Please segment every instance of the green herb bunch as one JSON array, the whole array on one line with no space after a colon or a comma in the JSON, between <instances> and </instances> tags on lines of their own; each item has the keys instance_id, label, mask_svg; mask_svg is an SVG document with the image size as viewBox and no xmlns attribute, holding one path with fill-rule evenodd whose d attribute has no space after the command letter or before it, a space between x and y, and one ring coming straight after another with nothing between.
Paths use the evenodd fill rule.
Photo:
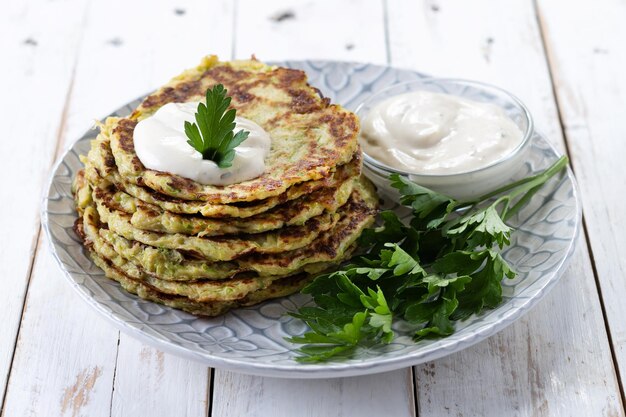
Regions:
<instances>
[{"instance_id":1,"label":"green herb bunch","mask_svg":"<svg viewBox=\"0 0 626 417\"><path fill-rule=\"evenodd\" d=\"M405 225L392 210L381 213L382 227L366 230L360 238L360 244L368 249L365 255L356 257L343 269L318 277L302 291L312 295L315 305L301 308L290 315L303 320L311 329L302 336L288 338L291 342L301 344L299 362L321 362L336 357L349 357L356 348L391 342L394 337L392 322L400 317L411 327L414 340L445 337L455 332L454 322L499 305L502 300L502 279L515 277L515 273L499 252L510 243L511 228L505 222L519 211L548 180L567 166L567 158L563 157L543 172L513 183L473 201L461 202L413 183L398 175L391 175L392 186L400 192L401 203L412 208L411 224Z\"/></svg>"}]
</instances>

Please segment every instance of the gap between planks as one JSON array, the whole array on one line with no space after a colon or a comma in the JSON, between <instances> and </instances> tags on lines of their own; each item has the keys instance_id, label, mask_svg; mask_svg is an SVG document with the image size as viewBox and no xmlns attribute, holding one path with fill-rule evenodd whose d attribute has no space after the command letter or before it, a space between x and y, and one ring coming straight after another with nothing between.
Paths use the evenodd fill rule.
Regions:
<instances>
[{"instance_id":1,"label":"gap between planks","mask_svg":"<svg viewBox=\"0 0 626 417\"><path fill-rule=\"evenodd\" d=\"M626 396L625 392L614 343L608 318L595 260L593 248L591 244L587 223L583 212L582 221L582 237L585 240L590 259L591 267L598 296L607 337L614 370L616 377L622 405L622 409L626 412ZM545 22L540 10L538 0L532 0L540 36L545 53L544 53L547 65L549 77L558 117L558 122L562 132L563 136L566 153L569 159L571 169L576 175L576 169L570 150L568 133L566 132L562 110L561 102L557 91L553 68L554 63L552 59L553 55L551 47L546 38Z\"/></svg>"},{"instance_id":2,"label":"gap between planks","mask_svg":"<svg viewBox=\"0 0 626 417\"><path fill-rule=\"evenodd\" d=\"M109 416L111 417L113 413L113 404L114 398L115 386L117 371L119 353L120 339L120 334L118 330L118 334L116 348L115 361L114 365L112 381L111 386L111 391L109 409Z\"/></svg>"},{"instance_id":3,"label":"gap between planks","mask_svg":"<svg viewBox=\"0 0 626 417\"><path fill-rule=\"evenodd\" d=\"M207 394L207 399L206 404L207 402L206 415L208 417L212 417L213 409L213 402L215 374L215 368L208 368L208 381Z\"/></svg>"},{"instance_id":4,"label":"gap between planks","mask_svg":"<svg viewBox=\"0 0 626 417\"><path fill-rule=\"evenodd\" d=\"M418 387L416 382L417 380L417 374L416 367L412 365L411 369L410 376L411 391L413 396L413 412L415 417L419 417L419 404Z\"/></svg>"},{"instance_id":5,"label":"gap between planks","mask_svg":"<svg viewBox=\"0 0 626 417\"><path fill-rule=\"evenodd\" d=\"M385 42L386 58L386 64L391 67L392 63L392 58L390 41L389 6L389 0L382 0L383 20L383 25ZM417 371L416 366L410 366L410 380L406 383L410 385L410 391L413 398L413 414L415 417L419 417L419 401L417 379Z\"/></svg>"}]
</instances>

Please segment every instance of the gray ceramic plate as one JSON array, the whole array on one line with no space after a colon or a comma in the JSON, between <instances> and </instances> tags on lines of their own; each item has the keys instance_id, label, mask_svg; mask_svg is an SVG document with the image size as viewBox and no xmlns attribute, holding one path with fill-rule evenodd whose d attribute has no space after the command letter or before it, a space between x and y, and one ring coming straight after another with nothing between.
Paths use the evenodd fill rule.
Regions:
<instances>
[{"instance_id":1,"label":"gray ceramic plate","mask_svg":"<svg viewBox=\"0 0 626 417\"><path fill-rule=\"evenodd\" d=\"M142 300L123 291L117 283L107 279L88 257L72 229L76 215L70 190L72 177L81 166L78 156L87 152L95 131L89 131L70 148L55 167L43 210L43 225L56 258L69 282L88 303L121 330L161 349L211 366L258 375L299 378L320 378L349 376L383 372L433 360L466 348L494 334L518 319L540 300L557 281L572 253L580 227L581 209L572 172L546 185L512 222L517 229L504 255L520 275L514 280L504 282L504 302L498 307L458 324L456 334L441 340L413 342L410 335L402 332L402 323L398 323L396 339L389 345L359 351L352 360L304 366L294 361L294 346L285 341L284 337L304 333L305 327L301 322L285 315L309 300L301 294L230 312L222 317L209 319L196 317L170 308ZM411 71L373 65L322 61L279 62L283 66L303 69L308 73L311 83L334 101L352 109L373 92L395 83L418 79L425 76ZM541 135L536 134L526 165L511 177L526 176L544 168L557 159L557 153ZM112 114L125 116L140 102L136 99Z\"/></svg>"}]
</instances>

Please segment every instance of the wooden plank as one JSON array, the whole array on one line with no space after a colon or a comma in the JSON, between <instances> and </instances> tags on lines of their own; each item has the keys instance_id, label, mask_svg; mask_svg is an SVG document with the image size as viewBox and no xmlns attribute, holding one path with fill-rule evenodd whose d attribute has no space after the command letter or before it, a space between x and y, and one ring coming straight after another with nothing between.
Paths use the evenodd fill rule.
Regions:
<instances>
[{"instance_id":1,"label":"wooden plank","mask_svg":"<svg viewBox=\"0 0 626 417\"><path fill-rule=\"evenodd\" d=\"M0 229L4 237L0 241L0 284L3 289L0 293L0 321L3 325L3 336L0 340L0 391L4 395L23 307L24 299L39 231L39 213L41 190L54 156L57 136L63 124L62 118L68 90L71 84L73 67L82 28L84 5L32 0L21 2L9 2L3 5L0 15L0 48L2 52L0 108L5 132L0 143L0 154L3 158L0 167L0 176L5 179L0 190ZM63 20L48 18L53 14L64 16ZM55 33L55 37L46 37L47 33Z\"/></svg>"},{"instance_id":2,"label":"wooden plank","mask_svg":"<svg viewBox=\"0 0 626 417\"><path fill-rule=\"evenodd\" d=\"M240 0L237 7L235 57L246 58L253 54L262 60L334 59L346 61L360 61L376 63L386 63L385 32L383 22L383 1L351 0L347 2L339 2L331 0L320 0L313 2L295 2L288 0L278 0L264 1L261 9L254 0Z\"/></svg>"},{"instance_id":3,"label":"wooden plank","mask_svg":"<svg viewBox=\"0 0 626 417\"><path fill-rule=\"evenodd\" d=\"M444 359L416 368L419 415L542 415L559 416L624 415L587 248L583 240L574 256L574 261L558 285L531 313L498 335L474 347ZM518 95L528 104L540 130L562 149L564 148L539 30L532 2L524 0L501 2L483 0L469 3L461 0L443 3L429 1L415 2L406 0L389 2L390 55L394 64L418 69L434 75L476 79L500 85ZM573 31L580 26L562 18L563 5L554 3L554 18ZM561 49L571 49L571 43L562 42ZM573 60L563 67L576 67L577 63ZM577 149L573 149L573 157L577 160Z\"/></svg>"},{"instance_id":4,"label":"wooden plank","mask_svg":"<svg viewBox=\"0 0 626 417\"><path fill-rule=\"evenodd\" d=\"M622 386L626 384L626 305L623 301L626 297L626 223L624 219L624 191L626 187L626 173L623 168L626 151L626 126L622 123L626 98L626 79L623 74L626 63L626 51L623 44L626 34L623 23L626 18L626 3L617 1L604 0L591 3L576 1L569 3L565 11L559 2L546 0L538 2L538 11L550 62L563 124L582 195L589 242L592 250L613 345L622 380Z\"/></svg>"},{"instance_id":5,"label":"wooden plank","mask_svg":"<svg viewBox=\"0 0 626 417\"><path fill-rule=\"evenodd\" d=\"M314 380L296 380L254 377L216 370L216 381L214 386L213 409L212 416L231 416L314 417L318 416L339 417L388 415L392 417L414 415L411 372L399 371L362 377Z\"/></svg>"},{"instance_id":6,"label":"wooden plank","mask_svg":"<svg viewBox=\"0 0 626 417\"><path fill-rule=\"evenodd\" d=\"M368 1L295 3L282 0L265 1L261 15L253 0L239 1L236 23L236 33L235 52L238 57L246 57L253 53L264 60L306 59L317 58L364 61L382 63L386 62L386 52L382 3ZM410 368L377 376L356 378L330 379L318 381L287 380L249 376L219 370L215 371L214 391L212 413L214 417L243 415L250 416L353 416L374 415L382 413L395 416L406 416L415 415Z\"/></svg>"},{"instance_id":7,"label":"wooden plank","mask_svg":"<svg viewBox=\"0 0 626 417\"><path fill-rule=\"evenodd\" d=\"M141 416L145 415L154 416L207 416L208 410L210 369L203 365L170 355L148 346L130 337L123 335L120 339L119 351L111 410L111 416Z\"/></svg>"},{"instance_id":8,"label":"wooden plank","mask_svg":"<svg viewBox=\"0 0 626 417\"><path fill-rule=\"evenodd\" d=\"M87 308L63 281L47 250L40 252L37 263L47 267L35 268L8 393L6 415L123 415L148 413L153 416L178 414L182 403L188 415L207 415L209 380L207 368L160 352L121 335L107 323L89 312ZM176 7L169 2L152 3L148 9L144 4L118 1L91 4L86 18L89 23L83 36L64 129L61 135L69 144L90 127L94 119L103 116L128 101L155 88L185 68L197 64L203 55L216 51L223 54L231 50L231 38L217 34L229 33L232 20L230 2L211 3L188 1L177 2ZM204 24L209 15L226 26ZM146 24L158 27L159 31L145 31ZM190 26L205 29L189 31Z\"/></svg>"}]
</instances>

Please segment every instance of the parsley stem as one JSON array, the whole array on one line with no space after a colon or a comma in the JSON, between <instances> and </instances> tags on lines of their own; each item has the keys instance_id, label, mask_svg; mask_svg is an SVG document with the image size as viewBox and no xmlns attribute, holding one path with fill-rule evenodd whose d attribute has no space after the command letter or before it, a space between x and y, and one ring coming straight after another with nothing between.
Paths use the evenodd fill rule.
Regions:
<instances>
[{"instance_id":1,"label":"parsley stem","mask_svg":"<svg viewBox=\"0 0 626 417\"><path fill-rule=\"evenodd\" d=\"M540 183L526 192L526 193L512 208L508 209L508 206L506 211L502 213L502 219L505 221L512 217L516 213L528 202L529 202L532 197L538 190L542 187L543 183Z\"/></svg>"},{"instance_id":2,"label":"parsley stem","mask_svg":"<svg viewBox=\"0 0 626 417\"><path fill-rule=\"evenodd\" d=\"M526 184L526 187L521 188L510 194L511 198L528 191L544 183L567 166L569 160L566 156L562 156L552 165L544 171L538 174L513 182L482 196L475 200L459 204L461 205L472 204L476 204L496 196L510 190L518 188Z\"/></svg>"},{"instance_id":3,"label":"parsley stem","mask_svg":"<svg viewBox=\"0 0 626 417\"><path fill-rule=\"evenodd\" d=\"M567 156L562 156L552 165L541 173L513 182L482 196L475 200L466 202L454 202L454 210L461 209L469 206L465 216L460 217L462 219L471 215L472 210L485 201L501 194L507 191L512 190L509 194L501 196L492 205L497 207L502 203L504 203L500 212L501 219L505 221L509 219L523 207L541 187L546 182L561 171L567 166L568 160ZM511 201L521 194L525 195L511 207Z\"/></svg>"}]
</instances>

